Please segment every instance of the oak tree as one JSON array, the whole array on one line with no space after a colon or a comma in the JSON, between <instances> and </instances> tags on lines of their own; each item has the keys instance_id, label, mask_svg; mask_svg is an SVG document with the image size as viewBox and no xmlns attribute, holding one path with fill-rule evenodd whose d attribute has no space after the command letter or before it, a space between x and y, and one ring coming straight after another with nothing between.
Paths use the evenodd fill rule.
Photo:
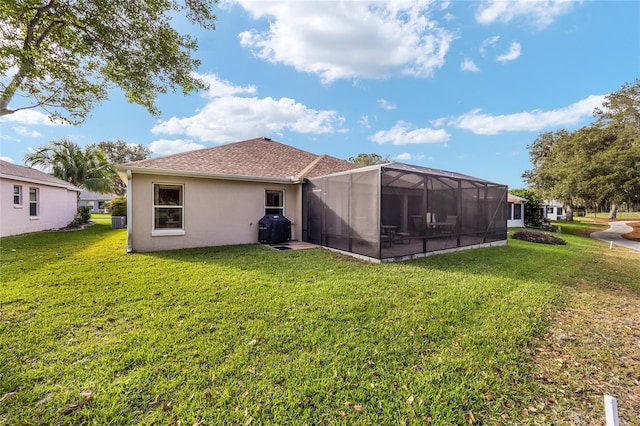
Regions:
<instances>
[{"instance_id":1,"label":"oak tree","mask_svg":"<svg viewBox=\"0 0 640 426\"><path fill-rule=\"evenodd\" d=\"M150 149L140 144L130 144L121 140L115 141L102 141L92 147L102 150L108 163L112 166L113 172L111 177L112 185L112 192L118 195L122 196L126 194L126 185L115 170L115 166L119 164L147 159L152 153Z\"/></svg>"},{"instance_id":2,"label":"oak tree","mask_svg":"<svg viewBox=\"0 0 640 426\"><path fill-rule=\"evenodd\" d=\"M3 0L0 5L0 75L6 76L0 80L0 117L20 110L41 107L48 111L52 118L72 123L81 123L96 103L107 99L110 89L116 87L122 90L129 101L144 106L152 115L160 114L155 102L158 94L180 90L185 94L206 87L205 83L193 75L200 62L191 55L197 48L196 39L188 34L181 34L170 24L173 18L184 15L192 22L206 29L214 29L213 5L218 0L170 0L166 1L146 0Z\"/></svg>"}]
</instances>

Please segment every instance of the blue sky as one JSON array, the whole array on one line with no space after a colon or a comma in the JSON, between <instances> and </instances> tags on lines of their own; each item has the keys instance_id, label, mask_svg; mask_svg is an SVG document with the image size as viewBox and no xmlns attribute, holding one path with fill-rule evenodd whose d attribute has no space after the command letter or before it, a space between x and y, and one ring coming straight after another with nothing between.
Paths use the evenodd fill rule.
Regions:
<instances>
[{"instance_id":1,"label":"blue sky","mask_svg":"<svg viewBox=\"0 0 640 426\"><path fill-rule=\"evenodd\" d=\"M52 124L43 110L26 110L0 119L0 158L20 164L29 151L65 136L82 146L108 140L121 140L149 147L157 156L263 136L312 152L347 159L360 153L377 153L406 163L459 172L518 188L525 186L520 175L531 167L527 147L541 132L582 127L593 121L592 113L607 94L640 77L640 1L396 1L392 2L290 1L240 1L221 1L217 6L217 30L208 33L176 19L179 30L197 36L200 48L195 55L203 61L198 73L211 84L208 91L191 95L167 94L158 99L161 117L151 117L144 108L127 103L121 93L114 89L109 100L99 105L82 126Z\"/></svg>"}]
</instances>

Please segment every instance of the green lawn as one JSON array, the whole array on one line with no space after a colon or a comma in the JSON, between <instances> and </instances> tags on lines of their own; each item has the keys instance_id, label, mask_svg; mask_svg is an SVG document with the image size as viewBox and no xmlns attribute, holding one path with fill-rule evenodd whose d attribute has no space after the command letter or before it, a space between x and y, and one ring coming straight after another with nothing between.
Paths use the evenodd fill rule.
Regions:
<instances>
[{"instance_id":1,"label":"green lawn","mask_svg":"<svg viewBox=\"0 0 640 426\"><path fill-rule=\"evenodd\" d=\"M91 221L101 224L110 224L111 222L111 215L107 213L91 213Z\"/></svg>"},{"instance_id":2,"label":"green lawn","mask_svg":"<svg viewBox=\"0 0 640 426\"><path fill-rule=\"evenodd\" d=\"M546 246L513 240L505 247L467 251L396 264L367 264L320 249L282 252L255 245L186 250L147 254L126 254L126 230L111 230L108 221L98 223L81 231L38 233L1 239L0 253L0 424L277 424L510 424L527 421L523 410L544 391L532 376L530 353L537 337L547 330L549 314L562 308L568 290L579 280L597 283L601 276L639 292L640 261L622 269L636 255L619 251L607 252L605 244L565 233L566 246Z\"/></svg>"}]
</instances>

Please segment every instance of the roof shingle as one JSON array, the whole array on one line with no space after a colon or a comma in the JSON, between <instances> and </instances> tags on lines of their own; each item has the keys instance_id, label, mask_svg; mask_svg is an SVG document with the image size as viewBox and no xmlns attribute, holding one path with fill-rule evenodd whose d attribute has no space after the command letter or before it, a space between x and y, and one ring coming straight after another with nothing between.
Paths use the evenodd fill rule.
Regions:
<instances>
[{"instance_id":1,"label":"roof shingle","mask_svg":"<svg viewBox=\"0 0 640 426\"><path fill-rule=\"evenodd\" d=\"M252 177L277 178L285 179L293 177L297 178L318 176L357 168L355 164L330 156L313 154L263 137L197 150L123 164L119 165L119 169L139 169L160 170L218 175L232 175Z\"/></svg>"},{"instance_id":2,"label":"roof shingle","mask_svg":"<svg viewBox=\"0 0 640 426\"><path fill-rule=\"evenodd\" d=\"M9 178L13 178L17 180L24 180L68 188L68 189L80 191L80 189L69 183L52 175L33 168L17 165L0 159L0 174L4 177Z\"/></svg>"}]
</instances>

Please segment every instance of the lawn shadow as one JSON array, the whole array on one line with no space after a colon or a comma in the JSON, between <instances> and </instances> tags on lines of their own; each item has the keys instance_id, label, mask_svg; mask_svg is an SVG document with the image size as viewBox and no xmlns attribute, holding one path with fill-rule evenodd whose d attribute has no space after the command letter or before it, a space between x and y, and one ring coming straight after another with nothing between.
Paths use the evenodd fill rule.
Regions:
<instances>
[{"instance_id":1,"label":"lawn shadow","mask_svg":"<svg viewBox=\"0 0 640 426\"><path fill-rule=\"evenodd\" d=\"M127 232L123 230L114 231L109 226L101 224L94 224L83 229L73 230L46 231L3 237L0 241L0 269L3 281L9 281L15 276L33 271L65 261L94 246L99 245L104 247L105 254L112 250L122 250L122 254L126 252L126 243L114 245L106 242L106 238L113 235L117 232Z\"/></svg>"}]
</instances>

